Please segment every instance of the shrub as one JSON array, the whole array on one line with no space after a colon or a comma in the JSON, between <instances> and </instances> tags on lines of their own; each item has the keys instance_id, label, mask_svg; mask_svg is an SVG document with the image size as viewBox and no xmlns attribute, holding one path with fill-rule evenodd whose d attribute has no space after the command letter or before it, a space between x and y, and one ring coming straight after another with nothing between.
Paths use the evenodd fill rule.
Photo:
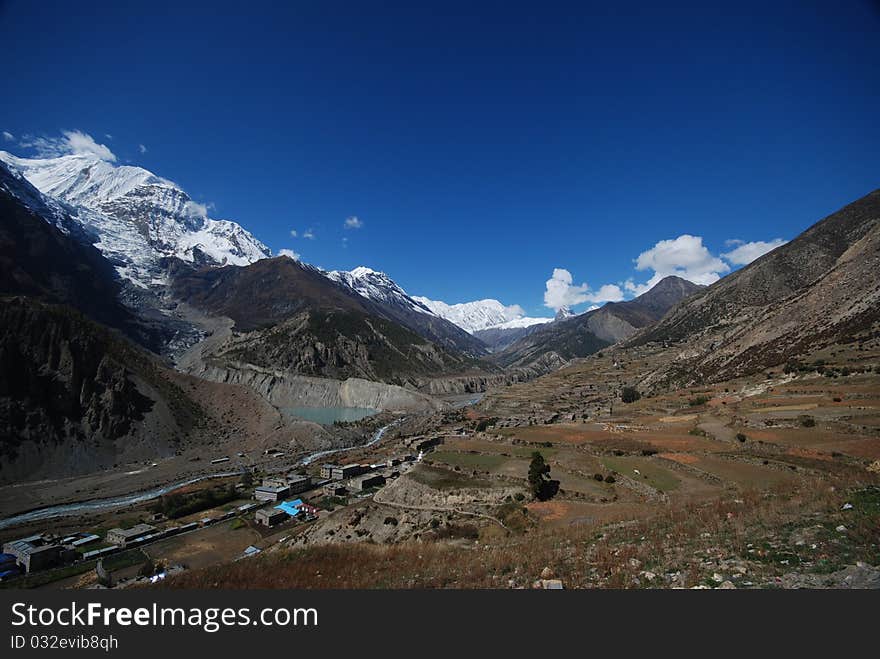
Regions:
<instances>
[{"instance_id":1,"label":"shrub","mask_svg":"<svg viewBox=\"0 0 880 659\"><path fill-rule=\"evenodd\" d=\"M709 397L702 395L689 399L689 406L694 407L700 406L705 404L709 401Z\"/></svg>"},{"instance_id":2,"label":"shrub","mask_svg":"<svg viewBox=\"0 0 880 659\"><path fill-rule=\"evenodd\" d=\"M605 476L604 481L607 483L615 483L616 481L615 477L614 476L609 474L610 475Z\"/></svg>"},{"instance_id":3,"label":"shrub","mask_svg":"<svg viewBox=\"0 0 880 659\"><path fill-rule=\"evenodd\" d=\"M603 474L599 473L594 474L594 476L595 480L600 482L604 480L604 478Z\"/></svg>"},{"instance_id":4,"label":"shrub","mask_svg":"<svg viewBox=\"0 0 880 659\"><path fill-rule=\"evenodd\" d=\"M741 433L736 434L736 439L741 442L745 442L747 438L745 434Z\"/></svg>"},{"instance_id":5,"label":"shrub","mask_svg":"<svg viewBox=\"0 0 880 659\"><path fill-rule=\"evenodd\" d=\"M621 394L621 398L623 402L628 404L635 402L641 398L641 394L633 387L624 387Z\"/></svg>"},{"instance_id":6,"label":"shrub","mask_svg":"<svg viewBox=\"0 0 880 659\"><path fill-rule=\"evenodd\" d=\"M528 480L533 496L539 500L544 501L553 497L559 491L559 481L549 479L550 470L550 466L546 464L544 458L540 452L536 451L532 453L532 458L528 472Z\"/></svg>"},{"instance_id":7,"label":"shrub","mask_svg":"<svg viewBox=\"0 0 880 659\"><path fill-rule=\"evenodd\" d=\"M814 427L816 424L814 419L810 416L806 415L803 415L799 417L800 424L804 427Z\"/></svg>"},{"instance_id":8,"label":"shrub","mask_svg":"<svg viewBox=\"0 0 880 659\"><path fill-rule=\"evenodd\" d=\"M384 523L386 525L398 526L398 519L392 516L389 516L385 518Z\"/></svg>"},{"instance_id":9,"label":"shrub","mask_svg":"<svg viewBox=\"0 0 880 659\"><path fill-rule=\"evenodd\" d=\"M488 427L494 426L497 421L497 418L487 418L485 419L481 419L477 424L475 428L477 432L482 432L486 431Z\"/></svg>"}]
</instances>

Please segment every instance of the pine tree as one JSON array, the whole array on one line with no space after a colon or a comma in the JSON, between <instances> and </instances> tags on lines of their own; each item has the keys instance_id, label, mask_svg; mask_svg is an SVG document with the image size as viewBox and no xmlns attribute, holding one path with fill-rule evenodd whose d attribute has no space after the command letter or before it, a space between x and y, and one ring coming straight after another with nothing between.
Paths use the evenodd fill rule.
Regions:
<instances>
[{"instance_id":1,"label":"pine tree","mask_svg":"<svg viewBox=\"0 0 880 659\"><path fill-rule=\"evenodd\" d=\"M533 452L528 474L528 478L531 490L536 499L541 497L546 479L549 476L550 468L546 463L541 453L537 451Z\"/></svg>"},{"instance_id":2,"label":"pine tree","mask_svg":"<svg viewBox=\"0 0 880 659\"><path fill-rule=\"evenodd\" d=\"M532 459L529 468L528 479L532 493L536 498L542 501L552 498L557 492L559 488L559 481L549 479L550 470L550 466L546 464L543 456L540 452L536 451L532 455Z\"/></svg>"}]
</instances>

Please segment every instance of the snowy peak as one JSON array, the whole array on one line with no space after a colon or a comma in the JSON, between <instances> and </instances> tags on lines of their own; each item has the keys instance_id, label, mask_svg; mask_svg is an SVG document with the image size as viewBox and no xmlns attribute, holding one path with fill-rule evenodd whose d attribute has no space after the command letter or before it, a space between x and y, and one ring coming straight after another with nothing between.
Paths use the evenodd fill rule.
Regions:
<instances>
[{"instance_id":1,"label":"snowy peak","mask_svg":"<svg viewBox=\"0 0 880 659\"><path fill-rule=\"evenodd\" d=\"M564 306L558 309L554 319L554 321L559 321L567 319L572 317L575 315L568 306Z\"/></svg>"},{"instance_id":2,"label":"snowy peak","mask_svg":"<svg viewBox=\"0 0 880 659\"><path fill-rule=\"evenodd\" d=\"M234 221L209 219L206 207L194 201L176 184L140 167L114 165L93 156L73 155L44 159L20 158L0 150L0 160L51 200L65 208L95 240L95 246L115 264L120 275L142 288L164 283L160 262L165 257L173 257L200 265L246 265L271 255L271 250Z\"/></svg>"},{"instance_id":3,"label":"snowy peak","mask_svg":"<svg viewBox=\"0 0 880 659\"><path fill-rule=\"evenodd\" d=\"M541 317L527 317L523 317L514 319L493 326L487 329L497 329L501 330L510 329L522 329L541 324L551 323L553 319Z\"/></svg>"},{"instance_id":4,"label":"snowy peak","mask_svg":"<svg viewBox=\"0 0 880 659\"><path fill-rule=\"evenodd\" d=\"M143 168L131 166L115 166L94 156L82 155L71 155L46 159L31 159L19 158L5 152L0 152L0 158L23 173L31 183L45 194L60 198L69 203L91 207L123 197L139 186L150 185L173 189L179 193L184 192L172 182L157 176Z\"/></svg>"},{"instance_id":5,"label":"snowy peak","mask_svg":"<svg viewBox=\"0 0 880 659\"><path fill-rule=\"evenodd\" d=\"M411 297L385 273L376 271L364 266L360 266L350 271L331 271L326 273L327 277L334 281L347 287L364 297L381 303L404 308L421 313L433 315L432 311L415 299Z\"/></svg>"},{"instance_id":6,"label":"snowy peak","mask_svg":"<svg viewBox=\"0 0 880 659\"><path fill-rule=\"evenodd\" d=\"M517 305L506 306L496 299L487 299L450 305L444 302L432 300L425 297L415 297L414 299L429 309L437 315L446 319L470 333L491 328L527 327L536 324L547 322L551 319L525 317L523 309Z\"/></svg>"}]
</instances>

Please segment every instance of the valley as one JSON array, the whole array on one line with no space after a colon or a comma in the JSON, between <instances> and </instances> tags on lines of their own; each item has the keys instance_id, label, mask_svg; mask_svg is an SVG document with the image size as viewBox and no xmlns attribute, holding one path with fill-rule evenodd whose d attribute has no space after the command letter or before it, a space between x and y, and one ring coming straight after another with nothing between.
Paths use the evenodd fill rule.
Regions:
<instances>
[{"instance_id":1,"label":"valley","mask_svg":"<svg viewBox=\"0 0 880 659\"><path fill-rule=\"evenodd\" d=\"M555 318L534 318L492 299L454 305L410 295L386 274L364 266L348 271L328 271L270 251L238 223L210 218L179 186L146 170L82 156L25 160L0 151L0 360L0 537L15 563L2 578L14 587L144 587L159 580L167 587L320 588L692 588L861 587L880 584L880 192L871 192L709 286L668 274L634 296L573 314L563 307Z\"/></svg>"}]
</instances>

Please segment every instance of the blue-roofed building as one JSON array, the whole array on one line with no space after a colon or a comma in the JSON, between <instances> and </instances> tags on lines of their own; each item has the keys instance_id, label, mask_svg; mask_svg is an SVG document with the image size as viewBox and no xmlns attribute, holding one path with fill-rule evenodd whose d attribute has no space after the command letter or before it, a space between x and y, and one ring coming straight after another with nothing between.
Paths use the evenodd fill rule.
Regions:
<instances>
[{"instance_id":1,"label":"blue-roofed building","mask_svg":"<svg viewBox=\"0 0 880 659\"><path fill-rule=\"evenodd\" d=\"M274 508L281 510L285 512L291 516L296 516L300 512L299 508L303 505L303 501L300 499L295 499L297 500L283 502Z\"/></svg>"}]
</instances>

